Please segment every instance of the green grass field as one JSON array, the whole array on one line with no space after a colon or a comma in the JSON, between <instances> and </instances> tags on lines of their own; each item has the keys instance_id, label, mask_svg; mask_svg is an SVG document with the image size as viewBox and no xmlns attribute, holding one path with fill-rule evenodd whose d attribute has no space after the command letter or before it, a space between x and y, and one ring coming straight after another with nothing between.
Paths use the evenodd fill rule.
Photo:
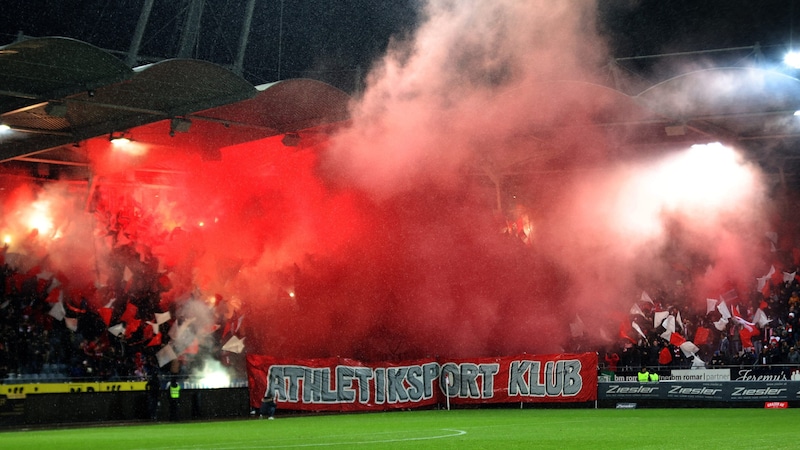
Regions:
<instances>
[{"instance_id":1,"label":"green grass field","mask_svg":"<svg viewBox=\"0 0 800 450\"><path fill-rule=\"evenodd\" d=\"M245 419L228 421L188 422L173 424L148 424L0 432L0 449L102 449L115 450L138 449L195 449L324 448L483 448L634 449L762 449L797 448L800 414L792 409L774 410L754 409L644 409L626 410L604 409L507 409L393 412L289 417L278 417L274 420Z\"/></svg>"}]
</instances>

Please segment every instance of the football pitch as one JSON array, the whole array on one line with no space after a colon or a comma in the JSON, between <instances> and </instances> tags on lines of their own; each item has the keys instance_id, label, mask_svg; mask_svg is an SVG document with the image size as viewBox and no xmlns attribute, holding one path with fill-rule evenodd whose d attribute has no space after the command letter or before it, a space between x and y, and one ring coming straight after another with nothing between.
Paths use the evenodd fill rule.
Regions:
<instances>
[{"instance_id":1,"label":"football pitch","mask_svg":"<svg viewBox=\"0 0 800 450\"><path fill-rule=\"evenodd\" d=\"M793 409L752 409L504 409L437 410L282 417L275 420L242 419L225 421L137 424L113 426L97 426L61 429L6 431L0 433L0 447L11 449L104 449L115 450L138 449L220 449L321 448L450 448L454 449L475 448L519 448L678 449L724 449L796 448L799 414Z\"/></svg>"}]
</instances>

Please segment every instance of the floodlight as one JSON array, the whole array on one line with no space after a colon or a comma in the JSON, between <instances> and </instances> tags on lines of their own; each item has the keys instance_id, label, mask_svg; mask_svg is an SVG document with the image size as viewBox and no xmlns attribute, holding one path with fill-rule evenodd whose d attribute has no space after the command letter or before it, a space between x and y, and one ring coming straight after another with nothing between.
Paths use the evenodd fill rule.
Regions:
<instances>
[{"instance_id":1,"label":"floodlight","mask_svg":"<svg viewBox=\"0 0 800 450\"><path fill-rule=\"evenodd\" d=\"M131 141L123 132L117 133L112 132L109 137L110 142L115 146L125 145L131 142Z\"/></svg>"},{"instance_id":2,"label":"floodlight","mask_svg":"<svg viewBox=\"0 0 800 450\"><path fill-rule=\"evenodd\" d=\"M789 51L784 57L784 63L790 67L796 69L800 69L800 52L796 51Z\"/></svg>"}]
</instances>

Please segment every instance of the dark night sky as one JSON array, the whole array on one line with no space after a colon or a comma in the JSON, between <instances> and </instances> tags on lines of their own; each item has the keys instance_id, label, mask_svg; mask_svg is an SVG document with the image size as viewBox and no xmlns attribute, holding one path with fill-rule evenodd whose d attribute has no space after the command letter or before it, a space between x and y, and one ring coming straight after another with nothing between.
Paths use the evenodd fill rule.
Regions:
<instances>
[{"instance_id":1,"label":"dark night sky","mask_svg":"<svg viewBox=\"0 0 800 450\"><path fill-rule=\"evenodd\" d=\"M340 0L320 1L284 0L280 78L310 77L320 79L346 89L352 88L359 69L365 73L371 61L383 54L390 36L408 34L416 19L415 0L395 0L388 2L369 0ZM12 0L4 2L5 13L0 17L0 44L11 43L19 31L29 36L65 36L84 41L105 49L126 52L129 48L144 0L64 0L57 2L46 0ZM235 59L247 0L206 0L199 42L194 57L229 66ZM256 4L245 62L245 78L256 84L278 80L278 59L281 0L258 0ZM179 0L155 1L139 54L157 58L174 57L179 50L180 28L187 2Z\"/></svg>"},{"instance_id":2,"label":"dark night sky","mask_svg":"<svg viewBox=\"0 0 800 450\"><path fill-rule=\"evenodd\" d=\"M800 7L791 0L605 0L598 2L600 28L608 37L613 57L624 57L725 48L760 44L767 56L781 52L791 44ZM329 0L323 1L283 0L283 25L280 78L309 77L323 80L347 90L354 88L356 78L367 71L371 63L383 53L391 36L409 35L419 17L418 6L425 0ZM6 0L0 22L0 44L11 43L19 31L30 36L66 36L85 41L105 49L123 52L128 50L143 0ZM234 61L246 0L206 0L201 37L195 56L226 66ZM255 84L278 80L278 55L281 0L259 0L256 6L245 64L245 77ZM174 57L178 48L179 28L186 0L156 1L139 55L161 58Z\"/></svg>"}]
</instances>

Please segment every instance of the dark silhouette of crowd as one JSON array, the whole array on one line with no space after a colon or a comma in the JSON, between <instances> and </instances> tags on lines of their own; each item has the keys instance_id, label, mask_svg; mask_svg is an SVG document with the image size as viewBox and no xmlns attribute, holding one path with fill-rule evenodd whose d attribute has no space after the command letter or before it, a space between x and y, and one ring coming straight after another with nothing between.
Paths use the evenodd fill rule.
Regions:
<instances>
[{"instance_id":1,"label":"dark silhouette of crowd","mask_svg":"<svg viewBox=\"0 0 800 450\"><path fill-rule=\"evenodd\" d=\"M171 319L156 325L157 302L139 301L130 294L130 287L116 294L125 301L115 307L104 308L95 306L83 294L91 291L78 289L68 290L60 283L58 274L47 273L37 266L25 272L15 269L3 259L0 266L0 380L6 383L23 382L80 380L86 381L144 380L155 371L167 370L173 367L158 362L158 351L170 342L169 329L183 319L176 311L176 305L172 305L170 313ZM214 316L216 330L207 337L208 344L204 355L198 356L196 352L183 356L179 372L172 371L172 375L186 374L199 367L202 358L213 358L228 365L241 361L221 349L221 343L232 335L230 317ZM152 287L151 292L159 292L157 287Z\"/></svg>"},{"instance_id":2,"label":"dark silhouette of crowd","mask_svg":"<svg viewBox=\"0 0 800 450\"><path fill-rule=\"evenodd\" d=\"M729 289L709 304L701 305L697 300L689 298L688 291L680 280L670 289L659 289L635 301L628 316L622 320L616 343L599 349L601 367L608 370L634 372L643 366L653 368L680 369L737 366L800 364L800 330L797 323L800 311L800 252L795 250L783 254L779 251L774 253L773 273L758 282L753 279L753 287L742 294L736 289ZM666 327L665 314L674 324L674 333L669 333ZM684 272L685 277L691 279L691 274Z\"/></svg>"}]
</instances>

